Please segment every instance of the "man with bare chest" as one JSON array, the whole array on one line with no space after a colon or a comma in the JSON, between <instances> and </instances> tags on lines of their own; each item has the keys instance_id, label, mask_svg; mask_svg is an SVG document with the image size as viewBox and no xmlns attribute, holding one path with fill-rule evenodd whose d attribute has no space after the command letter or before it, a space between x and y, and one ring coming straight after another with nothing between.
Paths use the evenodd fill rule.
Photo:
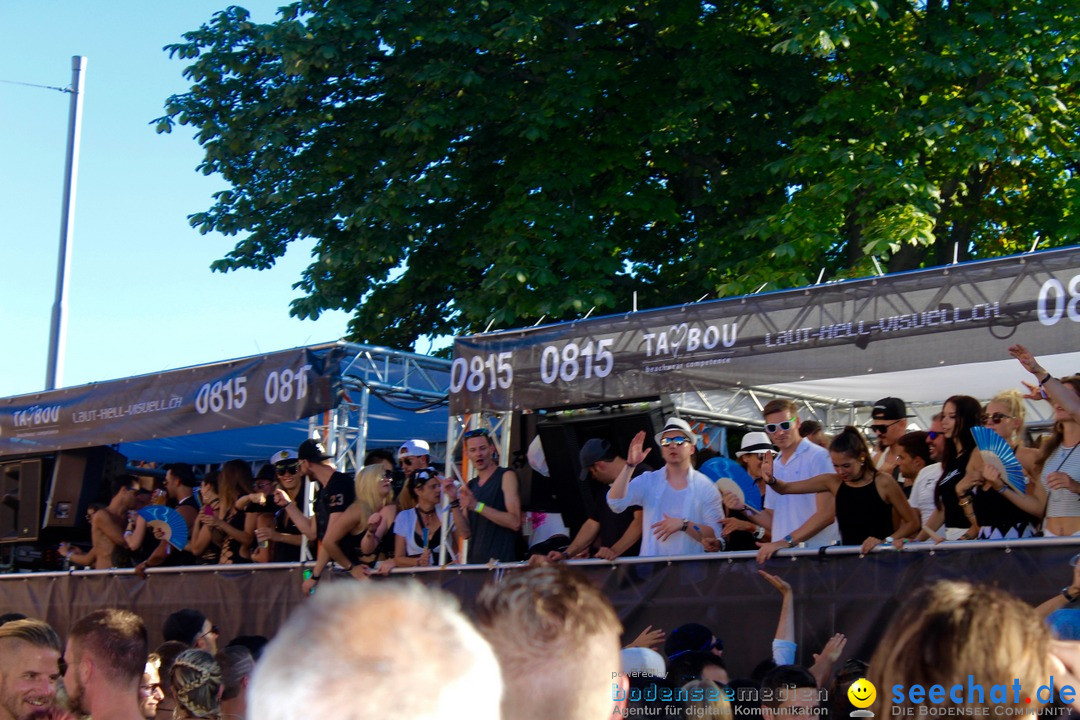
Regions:
<instances>
[{"instance_id":1,"label":"man with bare chest","mask_svg":"<svg viewBox=\"0 0 1080 720\"><path fill-rule=\"evenodd\" d=\"M91 519L91 531L92 549L86 553L80 553L67 543L61 543L59 552L72 562L82 565L91 566L96 569L105 569L130 566L130 554L123 534L127 524L127 511L134 506L138 485L136 479L129 475L123 475L114 479L111 484L111 499L108 505L94 513Z\"/></svg>"}]
</instances>

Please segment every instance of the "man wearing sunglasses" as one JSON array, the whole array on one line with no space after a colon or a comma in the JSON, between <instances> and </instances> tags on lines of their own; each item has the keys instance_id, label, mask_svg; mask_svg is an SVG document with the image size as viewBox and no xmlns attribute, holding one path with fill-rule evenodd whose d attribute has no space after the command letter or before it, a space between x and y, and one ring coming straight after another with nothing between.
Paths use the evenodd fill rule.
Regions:
<instances>
[{"instance_id":1,"label":"man wearing sunglasses","mask_svg":"<svg viewBox=\"0 0 1080 720\"><path fill-rule=\"evenodd\" d=\"M763 511L755 516L755 522L771 529L772 543L759 543L758 562L763 563L778 550L804 544L808 547L819 547L832 544L840 539L835 519L835 499L831 492L780 495L770 488L766 488ZM775 461L773 475L787 483L799 482L818 475L834 472L829 452L824 448L802 439L798 431L799 421L796 405L788 399L773 399L763 409L765 430L771 441L781 452Z\"/></svg>"},{"instance_id":2,"label":"man wearing sunglasses","mask_svg":"<svg viewBox=\"0 0 1080 720\"><path fill-rule=\"evenodd\" d=\"M419 439L410 439L401 446L398 451L398 461L401 467L407 475L414 471L430 467L430 446L426 441Z\"/></svg>"},{"instance_id":3,"label":"man wearing sunglasses","mask_svg":"<svg viewBox=\"0 0 1080 720\"><path fill-rule=\"evenodd\" d=\"M608 491L607 503L614 512L620 513L635 505L641 506L643 514L643 535L640 556L655 556L699 554L718 546L724 514L720 492L706 476L693 468L692 462L697 437L685 420L672 416L654 439L660 447L665 466L658 470L642 474L630 481L636 465L644 461L651 450L644 448L645 432L641 430L632 440L627 452L626 463Z\"/></svg>"},{"instance_id":4,"label":"man wearing sunglasses","mask_svg":"<svg viewBox=\"0 0 1080 720\"><path fill-rule=\"evenodd\" d=\"M875 433L878 443L874 451L873 460L878 469L899 478L899 470L896 464L896 444L902 436L906 434L908 416L905 403L901 398L887 397L876 401L872 409L870 429Z\"/></svg>"}]
</instances>

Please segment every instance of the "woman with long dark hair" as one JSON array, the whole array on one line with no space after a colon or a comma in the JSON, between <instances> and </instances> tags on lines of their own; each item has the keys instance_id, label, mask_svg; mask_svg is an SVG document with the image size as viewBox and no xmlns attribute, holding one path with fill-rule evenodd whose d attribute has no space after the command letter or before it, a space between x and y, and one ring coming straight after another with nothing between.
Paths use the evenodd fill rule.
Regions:
<instances>
[{"instance_id":1,"label":"woman with long dark hair","mask_svg":"<svg viewBox=\"0 0 1080 720\"><path fill-rule=\"evenodd\" d=\"M821 492L832 492L836 501L836 517L843 545L859 545L864 553L888 539L897 547L919 530L919 515L909 504L899 485L891 475L880 471L873 464L871 451L861 432L855 427L847 426L830 442L829 449L835 473L818 475L797 483L785 483L772 476L772 454L767 452L761 468L766 483L780 494ZM900 519L900 525L894 524L894 512Z\"/></svg>"},{"instance_id":2,"label":"woman with long dark hair","mask_svg":"<svg viewBox=\"0 0 1080 720\"><path fill-rule=\"evenodd\" d=\"M961 498L957 491L957 485L966 475L976 447L975 439L970 429L981 424L982 407L977 399L964 395L954 395L947 399L943 405L941 423L945 441L942 463L942 474L935 489L935 503L937 508L927 521L917 539L927 539L944 525L946 529L945 539L975 539L979 531L971 496Z\"/></svg>"}]
</instances>

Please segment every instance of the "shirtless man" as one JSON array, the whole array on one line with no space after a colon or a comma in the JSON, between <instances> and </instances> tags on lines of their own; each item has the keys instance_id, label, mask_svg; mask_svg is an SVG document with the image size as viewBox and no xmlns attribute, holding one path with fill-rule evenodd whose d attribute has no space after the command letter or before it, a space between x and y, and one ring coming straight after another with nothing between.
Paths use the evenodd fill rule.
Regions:
<instances>
[{"instance_id":1,"label":"shirtless man","mask_svg":"<svg viewBox=\"0 0 1080 720\"><path fill-rule=\"evenodd\" d=\"M127 524L127 511L133 507L139 487L135 478L129 475L120 475L111 482L111 499L108 506L94 513L91 518L91 528L92 550L88 553L79 553L66 542L59 545L59 552L72 562L87 565L92 564L94 569L107 569L119 566L114 560L114 551L118 549L123 551L118 556L127 557L128 549L123 535Z\"/></svg>"}]
</instances>

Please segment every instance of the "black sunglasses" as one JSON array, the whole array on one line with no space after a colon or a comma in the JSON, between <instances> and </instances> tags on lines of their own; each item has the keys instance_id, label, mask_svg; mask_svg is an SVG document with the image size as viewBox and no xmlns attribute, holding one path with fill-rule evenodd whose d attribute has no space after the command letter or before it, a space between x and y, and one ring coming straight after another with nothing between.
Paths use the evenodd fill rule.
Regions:
<instances>
[{"instance_id":1,"label":"black sunglasses","mask_svg":"<svg viewBox=\"0 0 1080 720\"><path fill-rule=\"evenodd\" d=\"M898 419L886 424L875 424L870 426L871 430L876 433L881 434L885 433L890 427L902 421Z\"/></svg>"},{"instance_id":2,"label":"black sunglasses","mask_svg":"<svg viewBox=\"0 0 1080 720\"><path fill-rule=\"evenodd\" d=\"M286 463L275 465L277 475L296 474L299 470L299 461Z\"/></svg>"}]
</instances>

